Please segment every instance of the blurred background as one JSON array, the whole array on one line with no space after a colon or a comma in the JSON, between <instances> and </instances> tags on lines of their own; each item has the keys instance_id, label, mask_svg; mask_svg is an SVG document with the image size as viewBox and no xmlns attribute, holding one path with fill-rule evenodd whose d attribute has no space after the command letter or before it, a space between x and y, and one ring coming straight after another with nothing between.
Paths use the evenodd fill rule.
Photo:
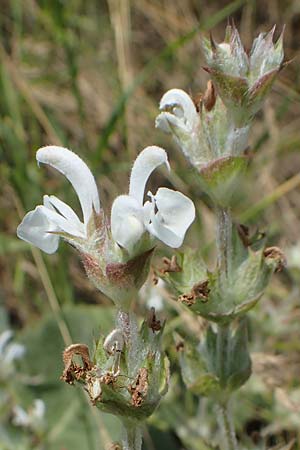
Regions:
<instances>
[{"instance_id":1,"label":"blurred background","mask_svg":"<svg viewBox=\"0 0 300 450\"><path fill-rule=\"evenodd\" d=\"M16 228L25 212L41 202L43 194L54 194L78 210L77 198L68 182L56 173L36 167L35 152L42 145L57 144L71 148L86 161L96 177L103 207L108 212L115 196L126 191L132 161L144 147L155 144L167 149L173 171L169 174L158 171L151 179L154 188L160 184L180 190L194 200L198 210L197 221L188 233L186 245L199 246L205 257L213 262L214 214L208 200L200 191L194 174L169 137L153 127L160 98L167 89L177 87L195 95L204 90L207 82L200 42L202 33L212 31L215 38L221 41L228 17L233 17L247 49L255 36L277 24L277 37L285 24L285 59L292 61L281 73L266 104L255 120L251 135L251 150L255 153L243 188L237 195L234 214L237 221L268 232L269 245L281 245L288 257L288 268L275 277L265 296L251 314L250 335L254 375L237 395L233 406L238 436L246 448L255 448L300 449L300 172L300 77L299 60L300 38L300 0L223 1L219 0L2 0L0 16L0 178L1 182L0 213L0 332L12 330L11 342L5 334L0 338L0 449L94 450L106 448L120 437L118 420L90 408L82 390L63 384L59 379L62 369L61 352L70 341L90 344L101 333L107 333L113 325L114 311L109 300L94 289L87 279L78 256L70 247L62 243L57 254L48 257L16 238ZM163 310L158 314L167 319L165 345L172 362L173 375L168 396L144 430L145 450L171 449L203 450L217 448L207 444L217 438L216 418L211 403L205 399L198 399L184 389L179 372L172 334L175 329L185 329L185 333L200 337L203 323L181 308L161 289L154 294L162 298ZM136 311L142 318L147 305L142 297ZM157 254L155 265L166 251L162 247ZM14 359L6 355L14 348ZM150 286L147 294L154 295Z\"/></svg>"}]
</instances>

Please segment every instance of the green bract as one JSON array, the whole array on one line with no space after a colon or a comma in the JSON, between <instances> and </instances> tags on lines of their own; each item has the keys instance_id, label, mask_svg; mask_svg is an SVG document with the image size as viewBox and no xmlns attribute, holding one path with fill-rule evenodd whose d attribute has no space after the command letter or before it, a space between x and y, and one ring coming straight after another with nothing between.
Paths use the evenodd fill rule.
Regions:
<instances>
[{"instance_id":1,"label":"green bract","mask_svg":"<svg viewBox=\"0 0 300 450\"><path fill-rule=\"evenodd\" d=\"M100 246L94 252L82 253L81 256L84 267L89 278L97 288L114 301L117 306L122 307L123 310L128 310L132 301L137 295L138 291L145 282L149 272L149 268L151 257L153 252L153 248L132 259L126 260L126 254L123 262L116 261L113 257L114 253L126 253L125 251L114 246L111 250L106 248L102 250ZM103 255L109 254L113 258L110 263Z\"/></svg>"},{"instance_id":2,"label":"green bract","mask_svg":"<svg viewBox=\"0 0 300 450\"><path fill-rule=\"evenodd\" d=\"M243 315L256 304L266 288L272 274L282 263L282 256L274 251L269 252L264 247L263 242L252 245L246 245L241 239L235 228L232 234L232 246L227 276L218 266L213 272L207 270L203 262L196 252L190 251L185 255L179 255L177 259L180 272L166 272L163 276L179 297L179 300L194 312L210 320L221 323L229 323L235 318Z\"/></svg>"},{"instance_id":3,"label":"green bract","mask_svg":"<svg viewBox=\"0 0 300 450\"><path fill-rule=\"evenodd\" d=\"M161 341L162 329L155 318L143 322L139 332L136 328L136 324L130 322L130 335L126 336L121 329L114 329L106 339L100 338L95 347L93 358L89 360L87 347L77 344L66 349L64 355L65 368L63 378L67 382L72 384L76 381L82 383L89 394L92 403L104 412L108 412L130 421L142 421L151 415L168 389L169 370L168 359L161 352ZM83 362L83 367L77 366L72 360L74 354L81 355Z\"/></svg>"},{"instance_id":4,"label":"green bract","mask_svg":"<svg viewBox=\"0 0 300 450\"><path fill-rule=\"evenodd\" d=\"M198 180L203 190L213 201L217 205L224 207L231 206L232 198L237 191L241 180L245 175L248 163L248 160L246 156L227 156L215 160L200 169Z\"/></svg>"}]
</instances>

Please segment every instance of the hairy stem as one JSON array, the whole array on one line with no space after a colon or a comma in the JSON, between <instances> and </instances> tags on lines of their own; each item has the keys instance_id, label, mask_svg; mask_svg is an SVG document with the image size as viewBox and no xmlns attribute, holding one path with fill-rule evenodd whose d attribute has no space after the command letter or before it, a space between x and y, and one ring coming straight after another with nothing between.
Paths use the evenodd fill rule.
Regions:
<instances>
[{"instance_id":1,"label":"hairy stem","mask_svg":"<svg viewBox=\"0 0 300 450\"><path fill-rule=\"evenodd\" d=\"M238 450L238 446L234 428L231 415L228 406L228 402L218 404L217 410L219 425L223 435L223 445L221 446L222 450Z\"/></svg>"},{"instance_id":2,"label":"hairy stem","mask_svg":"<svg viewBox=\"0 0 300 450\"><path fill-rule=\"evenodd\" d=\"M224 446L220 447L225 450L237 450L238 448L235 432L230 413L228 407L229 395L226 391L226 386L228 375L228 359L230 356L229 342L230 343L230 324L218 324L217 340L216 367L218 376L220 381L220 385L224 392L223 400L218 406L218 415L219 423L223 436L223 440ZM223 208L217 207L217 254L221 280L229 277L232 269L232 220L229 208Z\"/></svg>"},{"instance_id":3,"label":"hairy stem","mask_svg":"<svg viewBox=\"0 0 300 450\"><path fill-rule=\"evenodd\" d=\"M225 325L221 324L223 325L218 325L217 338L217 342L216 363L217 373L219 378L221 387L226 390L227 370L227 366L229 354L229 349L230 329L229 324Z\"/></svg>"},{"instance_id":4,"label":"hairy stem","mask_svg":"<svg viewBox=\"0 0 300 450\"><path fill-rule=\"evenodd\" d=\"M136 354L140 351L139 347L138 330L138 326L136 317L133 312L129 312L119 311L117 317L117 326L122 330L128 351L127 361L128 371L128 375L131 376L135 373L136 365Z\"/></svg>"},{"instance_id":5,"label":"hairy stem","mask_svg":"<svg viewBox=\"0 0 300 450\"><path fill-rule=\"evenodd\" d=\"M218 262L218 266L221 270L221 274L227 277L230 272L231 268L232 250L232 220L229 208L223 208L217 207L217 242Z\"/></svg>"},{"instance_id":6,"label":"hairy stem","mask_svg":"<svg viewBox=\"0 0 300 450\"><path fill-rule=\"evenodd\" d=\"M122 450L141 450L142 446L142 438L141 427L136 423L128 421L123 421L123 427L122 446Z\"/></svg>"}]
</instances>

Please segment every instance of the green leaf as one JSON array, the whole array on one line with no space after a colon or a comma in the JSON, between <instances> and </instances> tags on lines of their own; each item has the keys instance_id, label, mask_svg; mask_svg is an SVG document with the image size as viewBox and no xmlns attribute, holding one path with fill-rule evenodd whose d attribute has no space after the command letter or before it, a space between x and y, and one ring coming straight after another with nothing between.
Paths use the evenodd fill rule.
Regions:
<instances>
[{"instance_id":1,"label":"green leaf","mask_svg":"<svg viewBox=\"0 0 300 450\"><path fill-rule=\"evenodd\" d=\"M249 354L248 345L248 340L247 321L244 319L240 321L240 322L236 331L231 339L229 352L228 353L228 379L227 383L230 390L235 390L242 386L248 379L251 374L251 359Z\"/></svg>"},{"instance_id":2,"label":"green leaf","mask_svg":"<svg viewBox=\"0 0 300 450\"><path fill-rule=\"evenodd\" d=\"M217 395L220 391L219 381L215 374L209 370L206 359L198 350L196 346L185 342L183 351L180 354L179 360L183 379L185 384L189 390L198 395L213 396Z\"/></svg>"}]
</instances>

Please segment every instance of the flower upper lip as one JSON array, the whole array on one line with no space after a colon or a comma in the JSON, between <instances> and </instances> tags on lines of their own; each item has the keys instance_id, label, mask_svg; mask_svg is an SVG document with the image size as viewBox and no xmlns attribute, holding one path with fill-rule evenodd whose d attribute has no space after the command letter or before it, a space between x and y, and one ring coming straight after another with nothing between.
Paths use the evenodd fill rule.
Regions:
<instances>
[{"instance_id":1,"label":"flower upper lip","mask_svg":"<svg viewBox=\"0 0 300 450\"><path fill-rule=\"evenodd\" d=\"M43 205L37 206L35 210L28 213L18 227L17 232L18 237L40 248L47 253L53 253L57 250L59 241L59 234L65 234L72 238L86 239L88 232L88 225L93 213L100 213L100 200L95 180L90 170L84 162L73 152L65 148L56 146L47 146L38 150L36 156L38 164L43 163L55 168L69 180L78 195L83 215L83 223L78 217L71 207L56 197L45 195L43 199Z\"/></svg>"},{"instance_id":2,"label":"flower upper lip","mask_svg":"<svg viewBox=\"0 0 300 450\"><path fill-rule=\"evenodd\" d=\"M56 169L65 176L69 180L77 194L82 208L84 225L87 225L94 209L96 213L100 213L100 201L97 186L94 178L88 166L73 152L65 148L54 146L47 146L38 150L36 156L38 163L48 164ZM68 210L73 212L69 206L61 202Z\"/></svg>"},{"instance_id":3,"label":"flower upper lip","mask_svg":"<svg viewBox=\"0 0 300 450\"><path fill-rule=\"evenodd\" d=\"M199 117L195 106L190 96L183 90L174 88L166 92L161 99L160 102L159 108L162 113L156 118L156 126L167 130L174 125L181 128L184 132L191 133L199 123Z\"/></svg>"}]
</instances>

